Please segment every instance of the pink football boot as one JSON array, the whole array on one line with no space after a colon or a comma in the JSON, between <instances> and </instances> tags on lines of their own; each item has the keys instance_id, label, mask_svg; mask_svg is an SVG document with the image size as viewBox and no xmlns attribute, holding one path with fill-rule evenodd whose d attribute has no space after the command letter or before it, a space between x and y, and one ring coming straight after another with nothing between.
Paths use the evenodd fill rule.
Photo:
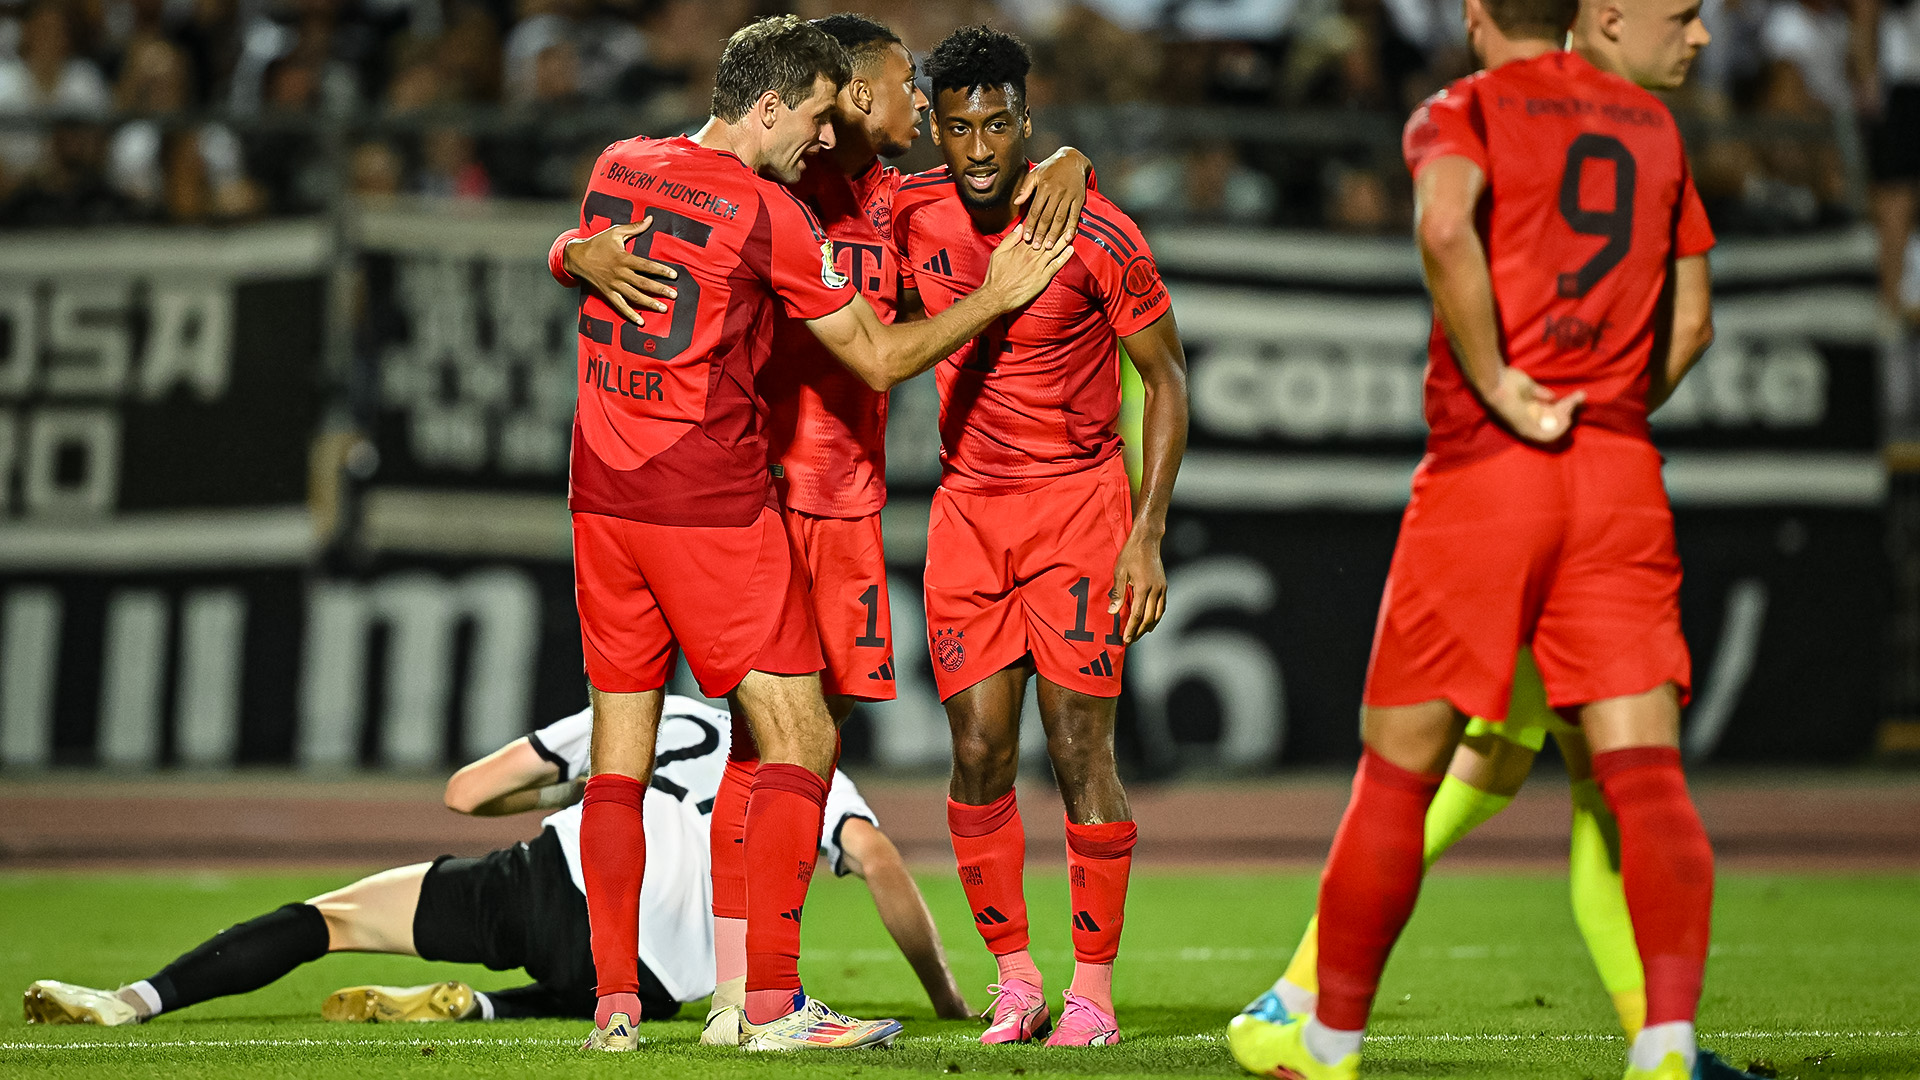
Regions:
<instances>
[{"instance_id":1,"label":"pink football boot","mask_svg":"<svg viewBox=\"0 0 1920 1080\"><path fill-rule=\"evenodd\" d=\"M1062 1018L1045 1045L1052 1047L1069 1046L1104 1046L1117 1044L1121 1041L1115 1017L1102 1011L1094 1004L1068 990L1065 994Z\"/></svg>"},{"instance_id":2,"label":"pink football boot","mask_svg":"<svg viewBox=\"0 0 1920 1080\"><path fill-rule=\"evenodd\" d=\"M983 1044L1025 1043L1046 1036L1051 1028L1049 1012L1041 987L1020 979L1009 979L1005 983L991 985L988 990L996 996L991 1012L992 1022L979 1041Z\"/></svg>"}]
</instances>

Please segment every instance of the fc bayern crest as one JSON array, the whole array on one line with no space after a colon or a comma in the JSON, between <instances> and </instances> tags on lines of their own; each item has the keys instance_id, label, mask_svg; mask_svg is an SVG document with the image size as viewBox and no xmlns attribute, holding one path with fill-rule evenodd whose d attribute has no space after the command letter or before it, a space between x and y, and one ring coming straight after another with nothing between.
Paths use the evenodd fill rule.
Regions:
<instances>
[{"instance_id":1,"label":"fc bayern crest","mask_svg":"<svg viewBox=\"0 0 1920 1080\"><path fill-rule=\"evenodd\" d=\"M966 657L964 645L960 639L964 637L964 633L947 628L936 631L934 643L934 655L936 660L947 673L957 672L965 663Z\"/></svg>"}]
</instances>

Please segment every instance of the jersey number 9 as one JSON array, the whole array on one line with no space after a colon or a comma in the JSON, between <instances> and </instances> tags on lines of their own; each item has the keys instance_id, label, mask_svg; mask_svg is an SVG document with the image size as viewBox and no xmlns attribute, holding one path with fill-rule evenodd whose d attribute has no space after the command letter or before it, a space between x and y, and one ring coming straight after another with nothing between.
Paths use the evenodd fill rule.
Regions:
<instances>
[{"instance_id":1,"label":"jersey number 9","mask_svg":"<svg viewBox=\"0 0 1920 1080\"><path fill-rule=\"evenodd\" d=\"M1579 270L1558 275L1557 295L1571 300L1583 297L1625 258L1631 248L1637 175L1637 163L1626 146L1613 136L1589 133L1578 136L1568 148L1565 169L1559 192L1559 210L1575 233L1606 238L1607 242ZM1593 159L1613 162L1614 196L1611 210L1590 210L1581 206L1582 175L1585 164Z\"/></svg>"}]
</instances>

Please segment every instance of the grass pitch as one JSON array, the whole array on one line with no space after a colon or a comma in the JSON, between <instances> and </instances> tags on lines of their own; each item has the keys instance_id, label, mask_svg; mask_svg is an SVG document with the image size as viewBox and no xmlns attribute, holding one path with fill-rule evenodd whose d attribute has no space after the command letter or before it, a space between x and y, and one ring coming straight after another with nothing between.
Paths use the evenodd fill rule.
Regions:
<instances>
[{"instance_id":1,"label":"grass pitch","mask_svg":"<svg viewBox=\"0 0 1920 1080\"><path fill-rule=\"evenodd\" d=\"M1227 1018L1281 970L1314 900L1311 874L1136 874L1115 986L1125 1043L1106 1049L983 1048L974 1042L981 1025L936 1020L856 880L817 879L808 908L804 970L810 991L854 1015L897 1015L908 1023L896 1049L803 1057L752 1057L695 1045L702 1006L687 1006L680 1021L645 1026L651 1044L637 1055L584 1055L575 1049L587 1026L576 1022L355 1026L321 1023L317 1006L331 989L360 982L414 983L457 977L486 990L520 984L519 974L385 957L333 955L258 993L204 1004L136 1029L26 1027L11 1004L0 1021L0 1077L30 1077L433 1076L907 1077L912 1075L1071 1076L1236 1075L1221 1038ZM1368 1078L1612 1078L1622 1073L1625 1046L1567 911L1564 879L1543 875L1441 874L1434 876L1387 972L1364 1062ZM1722 876L1701 1026L1704 1043L1739 1064L1763 1058L1783 1077L1920 1077L1920 877ZM37 977L111 987L146 975L224 926L349 881L353 874L0 874L0 989L15 995ZM993 970L950 874L921 878L970 1001L981 1007ZM1029 884L1035 948L1055 1004L1072 968L1063 877L1036 876Z\"/></svg>"}]
</instances>

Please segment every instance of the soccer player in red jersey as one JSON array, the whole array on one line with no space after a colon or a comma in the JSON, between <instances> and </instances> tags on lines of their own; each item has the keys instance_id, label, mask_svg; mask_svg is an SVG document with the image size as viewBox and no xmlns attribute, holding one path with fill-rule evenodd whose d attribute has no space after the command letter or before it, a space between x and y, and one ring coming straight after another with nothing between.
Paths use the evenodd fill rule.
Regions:
<instances>
[{"instance_id":1,"label":"soccer player in red jersey","mask_svg":"<svg viewBox=\"0 0 1920 1080\"><path fill-rule=\"evenodd\" d=\"M1677 613L1680 575L1671 517L1646 419L1710 341L1705 255L1713 243L1671 115L1650 93L1559 47L1576 10L1573 0L1465 0L1468 37L1488 68L1433 97L1408 121L1403 148L1417 188L1417 239L1436 309L1425 400L1431 435L1402 526L1381 609L1364 697L1362 763L1322 881L1318 998L1313 1015L1278 1026L1243 1013L1228 1028L1234 1057L1251 1072L1315 1079L1356 1076L1365 1023L1388 953L1410 914L1422 877L1422 820L1469 715L1504 718L1517 648L1530 643L1551 705L1581 723L1593 752L1593 772L1619 824L1623 887L1646 977L1646 1023L1630 1047L1628 1078L1699 1075L1693 1027L1707 947L1713 876L1711 850L1681 773L1676 741L1691 668Z\"/></svg>"},{"instance_id":2,"label":"soccer player in red jersey","mask_svg":"<svg viewBox=\"0 0 1920 1080\"><path fill-rule=\"evenodd\" d=\"M1592 775L1591 755L1581 728L1567 724L1550 707L1530 650L1521 649L1506 720L1499 724L1471 721L1426 816L1424 861L1431 866L1448 848L1510 804L1526 779L1549 732L1557 744L1572 787L1572 840L1569 857L1569 886L1575 918L1629 1041L1638 1035L1646 1010L1643 974L1618 870L1617 825ZM1650 90L1677 90L1683 85L1694 59L1711 38L1701 20L1699 0L1582 0L1569 46L1596 67ZM1710 326L1711 298L1705 259L1689 258L1675 261L1669 356L1684 365L1705 344ZM1315 930L1311 922L1284 975L1244 1011L1275 1023L1311 1012L1317 991ZM1709 1075L1728 1076L1704 1049Z\"/></svg>"},{"instance_id":3,"label":"soccer player in red jersey","mask_svg":"<svg viewBox=\"0 0 1920 1080\"><path fill-rule=\"evenodd\" d=\"M597 162L582 206L582 232L651 220L635 252L677 270L670 310L625 319L598 293L583 292L579 324L581 377L570 480L577 596L596 721L582 824L582 858L600 1000L589 1048L631 1049L637 1008L630 962L644 860L641 799L650 775L664 684L676 648L708 696L735 695L764 759L753 780L742 845L749 876L745 1045L750 1049L834 1048L887 1042L899 1029L893 1021L853 1022L805 995L798 976L799 926L836 739L819 687L820 648L771 485L758 373L770 356L776 313L803 320L825 345L877 389L913 376L1034 296L1068 258L1009 240L980 289L941 318L894 327L884 323L832 263L832 250L811 212L774 178L797 181L809 154L832 145L831 109L849 75L846 51L826 33L792 17L775 17L737 31L720 58L711 121L695 137L617 142Z\"/></svg>"},{"instance_id":4,"label":"soccer player in red jersey","mask_svg":"<svg viewBox=\"0 0 1920 1080\"><path fill-rule=\"evenodd\" d=\"M880 516L885 500L885 434L887 395L856 376L798 320L779 317L774 328L774 362L762 370L756 385L770 412L767 430L774 476L798 570L804 577L825 662L821 682L833 721L843 723L856 701L894 698L891 626ZM891 201L902 174L880 160L906 154L917 137L926 99L914 85L914 59L890 28L863 15L839 14L812 21L848 49L853 72L835 101L833 148L817 153L792 189L815 214L833 247L834 264L886 322L895 322L900 275L890 238ZM748 794L757 761L752 741L738 720L733 749L712 813L716 986L701 1041L716 1044L737 1044L745 980L746 870L742 853ZM625 251L620 229L582 240L578 228L563 233L550 253L551 267L563 285L583 280L606 297L652 290L662 269ZM1032 172L1015 202L1032 205L1027 233L1043 249L1072 232L1085 197L1091 162L1069 147Z\"/></svg>"},{"instance_id":5,"label":"soccer player in red jersey","mask_svg":"<svg viewBox=\"0 0 1920 1080\"><path fill-rule=\"evenodd\" d=\"M1036 674L1049 754L1065 800L1076 968L1051 1045L1105 1045L1119 1040L1110 988L1136 831L1112 755L1114 722L1125 647L1156 624L1164 611L1165 575L1159 554L1169 496L1187 438L1185 363L1166 288L1136 227L1107 200L1092 194L1071 245L1073 260L1032 304L1000 321L939 367L943 476L932 507L924 597L936 683L949 715L954 754L948 812L959 873L978 927L999 964L998 998L984 1043L1025 1042L1047 1032L1050 1018L1039 973L1030 956L1022 877L1025 842L1014 795L1020 713L1028 680ZM903 182L894 204L893 236L926 311L943 312L981 282L996 244L1019 230L1012 195L1027 171L1026 48L1010 35L979 26L960 29L937 46L926 61L934 92L934 135L948 166ZM1144 471L1138 508L1132 508L1116 425L1120 399L1118 345L1124 345L1146 385Z\"/></svg>"}]
</instances>

